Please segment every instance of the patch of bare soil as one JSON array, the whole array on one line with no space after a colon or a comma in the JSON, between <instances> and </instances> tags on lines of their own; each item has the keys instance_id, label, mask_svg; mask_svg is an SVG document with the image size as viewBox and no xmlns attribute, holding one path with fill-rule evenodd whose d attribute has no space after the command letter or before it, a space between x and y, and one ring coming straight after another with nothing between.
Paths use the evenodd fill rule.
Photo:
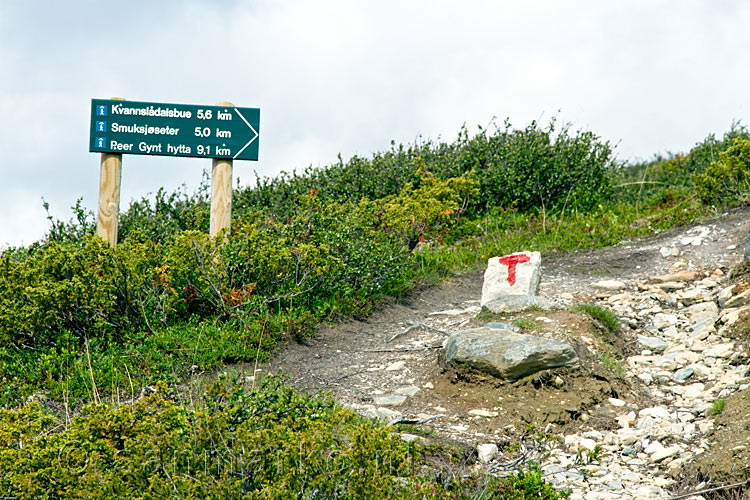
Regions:
<instances>
[{"instance_id":1,"label":"patch of bare soil","mask_svg":"<svg viewBox=\"0 0 750 500\"><path fill-rule=\"evenodd\" d=\"M750 391L744 390L735 393L726 398L723 407L714 420L715 428L707 437L715 444L697 458L695 462L685 473L686 478L693 484L700 481L712 484L731 484L750 479Z\"/></svg>"},{"instance_id":2,"label":"patch of bare soil","mask_svg":"<svg viewBox=\"0 0 750 500\"><path fill-rule=\"evenodd\" d=\"M590 284L603 278L641 279L683 269L715 269L741 260L750 208L740 208L716 218L605 249L580 251L543 260L541 295L564 307L550 312L534 311L497 318L478 317L483 275L479 272L456 276L436 287L428 287L386 304L368 319L321 327L314 338L286 346L263 370L287 372L291 384L305 391L325 391L343 403L361 410L386 408L385 419L398 414L416 418L436 417L428 422L438 434L468 442L494 437L500 440L521 423L553 424L551 428L558 430L601 418L601 426L612 425L611 407L601 404L612 397L641 404L646 397L635 379L627 376L617 360L632 354L634 333L626 329L617 339L606 338L583 313L571 313L564 305L588 302L598 293ZM577 368L542 372L510 384L491 380L469 380L458 377L439 363L438 352L447 335L461 329L480 325L489 321L513 322L525 332L566 341L576 348L582 365ZM389 396L407 394L406 400L387 400Z\"/></svg>"}]
</instances>

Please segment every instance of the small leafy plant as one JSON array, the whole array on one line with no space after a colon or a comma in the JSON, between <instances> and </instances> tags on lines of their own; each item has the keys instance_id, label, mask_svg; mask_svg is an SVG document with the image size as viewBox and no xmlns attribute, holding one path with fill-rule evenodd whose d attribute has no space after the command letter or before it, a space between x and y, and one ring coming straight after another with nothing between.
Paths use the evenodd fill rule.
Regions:
<instances>
[{"instance_id":1,"label":"small leafy plant","mask_svg":"<svg viewBox=\"0 0 750 500\"><path fill-rule=\"evenodd\" d=\"M715 400L712 403L711 411L710 411L712 415L717 415L721 413L724 409L726 403L726 399L722 397Z\"/></svg>"},{"instance_id":2,"label":"small leafy plant","mask_svg":"<svg viewBox=\"0 0 750 500\"><path fill-rule=\"evenodd\" d=\"M613 312L598 305L586 304L581 304L573 307L572 312L582 312L589 316L604 332L610 335L616 334L620 332L620 323L618 318Z\"/></svg>"}]
</instances>

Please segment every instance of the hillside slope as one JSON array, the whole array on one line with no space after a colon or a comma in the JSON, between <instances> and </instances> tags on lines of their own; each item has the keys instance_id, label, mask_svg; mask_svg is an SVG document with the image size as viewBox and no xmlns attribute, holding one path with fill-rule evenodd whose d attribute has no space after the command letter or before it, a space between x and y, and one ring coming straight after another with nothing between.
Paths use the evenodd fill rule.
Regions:
<instances>
[{"instance_id":1,"label":"hillside slope","mask_svg":"<svg viewBox=\"0 0 750 500\"><path fill-rule=\"evenodd\" d=\"M750 226L750 208L741 208L692 225L605 249L578 252L544 261L540 294L557 303L559 309L493 317L480 313L481 273L458 276L439 287L423 289L390 304L367 319L321 328L314 339L288 345L264 370L285 370L294 386L309 391L330 391L338 400L364 414L394 421L426 421L419 433L469 444L507 445L523 437L530 443L521 460L541 460L550 480L560 487L573 489L575 499L593 490L597 495L584 498L657 498L667 494L664 488L673 485L683 467L706 450L712 426L711 402L747 385L745 359L740 346L715 331L696 342L696 325L691 322L691 304L715 303L717 294L725 287L730 269L741 261L745 236ZM447 333L497 320L517 325L523 331L573 342L583 362L581 368L561 370L509 384L460 379L440 365L437 354ZM621 323L621 332L608 339L597 320L575 311L575 304L593 304L616 313ZM490 470L500 471L518 464L518 455L509 448L488 463ZM663 338L669 347L660 355L637 343L638 335ZM560 439L543 444L528 439L529 423ZM678 381L677 371L704 362L687 380ZM621 282L607 287L598 282L605 280ZM653 454L668 449L665 459Z\"/></svg>"}]
</instances>

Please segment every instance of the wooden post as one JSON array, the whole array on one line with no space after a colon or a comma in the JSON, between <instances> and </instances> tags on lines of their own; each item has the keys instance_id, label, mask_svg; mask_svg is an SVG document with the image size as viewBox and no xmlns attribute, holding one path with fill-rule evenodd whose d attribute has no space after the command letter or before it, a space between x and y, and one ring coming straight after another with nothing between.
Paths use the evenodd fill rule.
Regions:
<instances>
[{"instance_id":1,"label":"wooden post","mask_svg":"<svg viewBox=\"0 0 750 500\"><path fill-rule=\"evenodd\" d=\"M211 201L210 224L210 236L214 237L222 230L230 227L231 223L232 195L232 181L233 159L216 158L212 160L212 178ZM230 107L235 105L229 102L218 102L216 106L226 106Z\"/></svg>"},{"instance_id":2,"label":"wooden post","mask_svg":"<svg viewBox=\"0 0 750 500\"><path fill-rule=\"evenodd\" d=\"M101 153L98 209L97 222L97 235L113 246L117 245L119 208L122 170L122 154ZM124 100L123 98L113 97L112 100Z\"/></svg>"}]
</instances>

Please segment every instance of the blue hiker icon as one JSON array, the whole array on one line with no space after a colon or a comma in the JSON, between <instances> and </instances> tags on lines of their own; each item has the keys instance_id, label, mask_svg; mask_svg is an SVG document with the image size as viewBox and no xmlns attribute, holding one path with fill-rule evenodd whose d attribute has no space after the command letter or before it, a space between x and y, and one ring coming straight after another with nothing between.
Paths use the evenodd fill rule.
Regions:
<instances>
[{"instance_id":1,"label":"blue hiker icon","mask_svg":"<svg viewBox=\"0 0 750 500\"><path fill-rule=\"evenodd\" d=\"M100 116L106 116L107 114L106 105L98 105L97 108L97 115Z\"/></svg>"},{"instance_id":2,"label":"blue hiker icon","mask_svg":"<svg viewBox=\"0 0 750 500\"><path fill-rule=\"evenodd\" d=\"M96 128L97 132L105 132L106 126L106 122L101 121L97 121L96 124Z\"/></svg>"},{"instance_id":3,"label":"blue hiker icon","mask_svg":"<svg viewBox=\"0 0 750 500\"><path fill-rule=\"evenodd\" d=\"M105 138L103 138L99 137L101 138L96 138L96 147L103 148L105 147Z\"/></svg>"}]
</instances>

